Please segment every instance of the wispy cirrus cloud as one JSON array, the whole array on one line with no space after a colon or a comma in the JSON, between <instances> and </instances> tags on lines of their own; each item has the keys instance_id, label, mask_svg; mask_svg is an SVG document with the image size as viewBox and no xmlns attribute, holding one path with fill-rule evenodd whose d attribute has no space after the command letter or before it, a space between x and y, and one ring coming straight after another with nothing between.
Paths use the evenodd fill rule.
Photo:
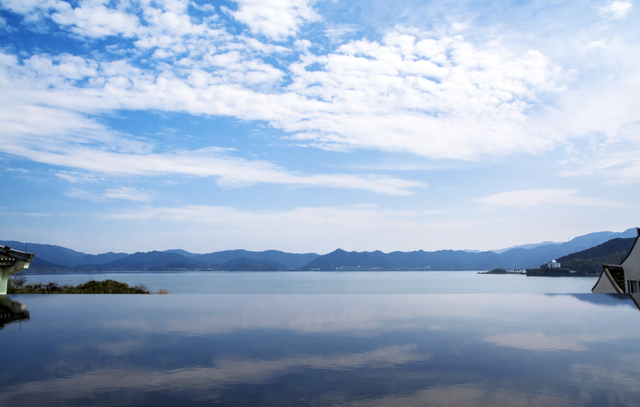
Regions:
<instances>
[{"instance_id":1,"label":"wispy cirrus cloud","mask_svg":"<svg viewBox=\"0 0 640 407\"><path fill-rule=\"evenodd\" d=\"M100 197L91 192L84 189L78 188L71 188L63 194L70 198L86 200L98 202L104 200Z\"/></svg>"},{"instance_id":2,"label":"wispy cirrus cloud","mask_svg":"<svg viewBox=\"0 0 640 407\"><path fill-rule=\"evenodd\" d=\"M106 190L103 194L104 198L114 199L118 199L139 202L147 202L153 199L152 195L153 195L150 191L142 190L134 188L126 187L122 187L118 188L111 188Z\"/></svg>"},{"instance_id":3,"label":"wispy cirrus cloud","mask_svg":"<svg viewBox=\"0 0 640 407\"><path fill-rule=\"evenodd\" d=\"M355 33L359 30L358 26L351 24L342 24L338 25L334 24L328 27L325 31L325 36L329 38L332 42L341 42L344 37Z\"/></svg>"},{"instance_id":4,"label":"wispy cirrus cloud","mask_svg":"<svg viewBox=\"0 0 640 407\"><path fill-rule=\"evenodd\" d=\"M381 175L325 174L308 174L290 171L267 161L249 160L229 155L228 149L210 147L198 150L184 150L167 153L155 153L151 144L126 137L76 113L66 110L32 106L14 106L18 111L22 108L31 112L30 116L19 115L13 116L10 109L0 112L0 118L4 118L6 126L0 129L0 137L3 141L0 151L27 158L34 161L71 169L116 176L156 176L174 174L202 177L216 177L218 185L229 188L240 187L260 183L315 187L358 189L393 195L411 195L414 188L426 187L424 183ZM61 171L59 176L75 182L80 179L74 171Z\"/></svg>"},{"instance_id":5,"label":"wispy cirrus cloud","mask_svg":"<svg viewBox=\"0 0 640 407\"><path fill-rule=\"evenodd\" d=\"M117 176L154 176L176 174L203 177L216 177L218 185L229 188L236 188L261 183L313 187L358 189L391 195L411 195L412 189L427 186L424 183L385 176L373 175L327 174L307 174L288 171L274 164L265 161L253 160L188 151L184 151L173 154L132 154L102 151L83 147L67 149L63 152L31 149L24 146L17 146L0 150L36 161L62 167L73 168Z\"/></svg>"},{"instance_id":6,"label":"wispy cirrus cloud","mask_svg":"<svg viewBox=\"0 0 640 407\"><path fill-rule=\"evenodd\" d=\"M618 203L598 198L590 198L577 196L580 191L573 189L531 189L524 190L505 192L475 199L474 201L488 205L493 206L522 207L531 207L546 204L578 206L595 206L612 207L619 206Z\"/></svg>"},{"instance_id":7,"label":"wispy cirrus cloud","mask_svg":"<svg viewBox=\"0 0 640 407\"><path fill-rule=\"evenodd\" d=\"M304 207L281 211L245 211L231 207L199 205L189 205L182 207L151 207L110 213L104 215L110 219L135 220L143 220L164 219L168 221L181 223L186 222L192 222L225 225L241 225L267 231L274 230L273 227L293 223L332 225L340 229L359 230L365 230L381 224L390 219L404 219L410 222L421 214L414 211L396 211L378 208L366 205L342 208L328 207Z\"/></svg>"},{"instance_id":8,"label":"wispy cirrus cloud","mask_svg":"<svg viewBox=\"0 0 640 407\"><path fill-rule=\"evenodd\" d=\"M609 148L604 148L582 159L575 162L569 162L569 165L574 166L574 169L564 169L559 171L560 176L570 177L587 176L597 174L605 176L608 180L608 184L632 184L640 181L640 163L637 158L640 153L640 146L635 145L627 146L626 151L619 150L614 152Z\"/></svg>"},{"instance_id":9,"label":"wispy cirrus cloud","mask_svg":"<svg viewBox=\"0 0 640 407\"><path fill-rule=\"evenodd\" d=\"M153 200L154 193L150 191L127 187L121 187L119 188L110 188L101 193L94 192L79 188L72 188L65 193L65 196L72 198L92 201L97 202L103 202L114 199L138 202L148 202Z\"/></svg>"},{"instance_id":10,"label":"wispy cirrus cloud","mask_svg":"<svg viewBox=\"0 0 640 407\"><path fill-rule=\"evenodd\" d=\"M58 177L66 180L72 183L94 183L100 181L105 181L105 179L98 177L94 175L83 172L73 171L59 171L54 174Z\"/></svg>"}]
</instances>

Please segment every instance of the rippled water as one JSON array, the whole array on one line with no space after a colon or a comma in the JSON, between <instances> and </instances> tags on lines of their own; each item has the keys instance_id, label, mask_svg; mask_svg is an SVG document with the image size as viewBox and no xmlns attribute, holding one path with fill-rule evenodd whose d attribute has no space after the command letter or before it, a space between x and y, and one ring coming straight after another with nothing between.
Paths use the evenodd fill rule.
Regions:
<instances>
[{"instance_id":1,"label":"rippled water","mask_svg":"<svg viewBox=\"0 0 640 407\"><path fill-rule=\"evenodd\" d=\"M113 405L386 406L600 406L637 405L640 398L640 310L627 295L583 294L579 295L505 294L435 294L375 295L221 294L211 295L12 295L30 311L30 320L8 324L0 332L0 405Z\"/></svg>"}]
</instances>

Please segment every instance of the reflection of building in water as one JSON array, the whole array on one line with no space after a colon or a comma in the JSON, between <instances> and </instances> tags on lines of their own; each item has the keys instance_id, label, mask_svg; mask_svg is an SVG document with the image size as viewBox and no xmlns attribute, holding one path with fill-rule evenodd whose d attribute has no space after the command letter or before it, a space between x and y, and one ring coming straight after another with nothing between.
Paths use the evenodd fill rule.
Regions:
<instances>
[{"instance_id":1,"label":"reflection of building in water","mask_svg":"<svg viewBox=\"0 0 640 407\"><path fill-rule=\"evenodd\" d=\"M29 267L29 265L33 259L34 254L19 251L12 249L8 246L0 246L0 294L7 294L7 283L10 275L11 275Z\"/></svg>"},{"instance_id":2,"label":"reflection of building in water","mask_svg":"<svg viewBox=\"0 0 640 407\"><path fill-rule=\"evenodd\" d=\"M12 300L6 295L0 295L0 329L3 329L5 325L15 322L29 319L29 312L24 305L18 302Z\"/></svg>"},{"instance_id":3,"label":"reflection of building in water","mask_svg":"<svg viewBox=\"0 0 640 407\"><path fill-rule=\"evenodd\" d=\"M603 270L598 281L592 289L592 293L631 293L635 294L640 293L640 289L639 285L640 279L640 228L637 228L638 235L630 251L622 262L618 265L603 265Z\"/></svg>"}]
</instances>

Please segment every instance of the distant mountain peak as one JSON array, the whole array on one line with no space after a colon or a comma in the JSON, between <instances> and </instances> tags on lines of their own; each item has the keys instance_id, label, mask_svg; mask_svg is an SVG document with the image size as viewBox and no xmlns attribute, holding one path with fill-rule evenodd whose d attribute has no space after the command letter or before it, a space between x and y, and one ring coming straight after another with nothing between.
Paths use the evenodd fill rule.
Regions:
<instances>
[{"instance_id":1,"label":"distant mountain peak","mask_svg":"<svg viewBox=\"0 0 640 407\"><path fill-rule=\"evenodd\" d=\"M566 242L560 242L546 241L539 243L535 243L512 246L507 248L492 250L490 251L500 254L513 249L533 249L537 247L551 245L560 245L573 242L579 245L583 244L589 246L583 249L596 246L609 240L616 238L623 238L636 237L637 234L635 226L634 228L630 228L622 232L612 232L608 231L600 232L595 232L575 237Z\"/></svg>"},{"instance_id":2,"label":"distant mountain peak","mask_svg":"<svg viewBox=\"0 0 640 407\"><path fill-rule=\"evenodd\" d=\"M201 254L196 254L180 249L175 249L163 251L139 252L132 254L108 252L96 255L82 253L59 246L42 244L28 243L29 250L36 255L32 271L37 272L38 262L44 272L63 269L116 271L123 270L207 269L218 270L222 267L230 267L234 269L245 267L255 270L319 270L366 270L482 270L500 267L514 269L535 267L554 259L597 246L612 239L636 237L637 231L635 227L622 232L596 232L574 238L565 243L551 242L516 246L495 251L453 250L441 250L429 252L422 250L407 252L396 251L388 253L378 250L367 252L346 251L340 248L322 256L315 253L296 254L273 250L256 252L239 249ZM0 244L15 247L22 247L25 243L14 241L0 241Z\"/></svg>"}]
</instances>

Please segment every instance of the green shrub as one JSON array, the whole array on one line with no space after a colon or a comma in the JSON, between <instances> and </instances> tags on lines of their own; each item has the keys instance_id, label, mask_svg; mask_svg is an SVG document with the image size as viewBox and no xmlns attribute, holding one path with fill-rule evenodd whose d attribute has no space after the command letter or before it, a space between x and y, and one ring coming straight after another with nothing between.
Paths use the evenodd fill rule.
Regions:
<instances>
[{"instance_id":1,"label":"green shrub","mask_svg":"<svg viewBox=\"0 0 640 407\"><path fill-rule=\"evenodd\" d=\"M145 285L141 284L131 287L124 283L112 280L98 281L93 280L86 283L75 286L65 285L61 286L53 281L46 284L41 282L37 283L27 284L25 276L12 276L8 282L7 294L12 294L151 294Z\"/></svg>"}]
</instances>

